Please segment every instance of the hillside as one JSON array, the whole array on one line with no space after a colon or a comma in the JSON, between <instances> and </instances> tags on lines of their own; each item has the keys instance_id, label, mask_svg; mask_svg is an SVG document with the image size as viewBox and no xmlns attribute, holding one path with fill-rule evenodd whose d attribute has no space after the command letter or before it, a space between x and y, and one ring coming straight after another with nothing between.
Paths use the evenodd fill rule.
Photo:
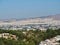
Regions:
<instances>
[{"instance_id":1,"label":"hillside","mask_svg":"<svg viewBox=\"0 0 60 45\"><path fill-rule=\"evenodd\" d=\"M33 24L38 24L39 22L39 24L43 23L50 24L56 24L54 23L60 24L60 14L56 15L46 16L42 17L34 18L22 19L23 20L16 19L4 20L0 20L0 25L4 24L15 25L20 25Z\"/></svg>"}]
</instances>

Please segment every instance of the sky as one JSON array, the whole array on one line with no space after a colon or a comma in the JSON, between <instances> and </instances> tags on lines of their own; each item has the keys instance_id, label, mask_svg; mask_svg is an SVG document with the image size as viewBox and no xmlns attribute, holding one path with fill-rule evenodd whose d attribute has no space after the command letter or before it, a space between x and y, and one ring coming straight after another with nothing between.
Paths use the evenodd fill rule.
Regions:
<instances>
[{"instance_id":1,"label":"sky","mask_svg":"<svg viewBox=\"0 0 60 45\"><path fill-rule=\"evenodd\" d=\"M14 18L21 19L25 18L38 17L44 16L53 15L60 14L60 0L0 0L0 19L7 19Z\"/></svg>"}]
</instances>

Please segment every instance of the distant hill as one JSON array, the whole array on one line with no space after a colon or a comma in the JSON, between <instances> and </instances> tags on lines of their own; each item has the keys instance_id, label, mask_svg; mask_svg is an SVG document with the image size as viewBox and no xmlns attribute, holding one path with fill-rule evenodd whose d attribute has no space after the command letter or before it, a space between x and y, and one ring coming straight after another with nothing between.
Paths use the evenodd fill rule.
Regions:
<instances>
[{"instance_id":1,"label":"distant hill","mask_svg":"<svg viewBox=\"0 0 60 45\"><path fill-rule=\"evenodd\" d=\"M60 14L56 14L58 15L49 16L48 18L53 18L55 20L60 20Z\"/></svg>"},{"instance_id":2,"label":"distant hill","mask_svg":"<svg viewBox=\"0 0 60 45\"><path fill-rule=\"evenodd\" d=\"M14 19L4 20L0 20L0 26L1 24L5 24L18 25L22 25L29 24L34 23L32 24L37 23L43 23L54 24L55 23L60 24L60 14L58 14L56 15L46 16L33 18L21 19Z\"/></svg>"},{"instance_id":3,"label":"distant hill","mask_svg":"<svg viewBox=\"0 0 60 45\"><path fill-rule=\"evenodd\" d=\"M33 19L42 18L40 19L48 18L52 18L56 20L60 20L60 14L58 14L54 15L47 16L37 17L33 18L35 17L31 18L29 18L19 19L11 18L13 19L0 19L0 21L7 21L5 22L11 21L15 21L24 20Z\"/></svg>"}]
</instances>

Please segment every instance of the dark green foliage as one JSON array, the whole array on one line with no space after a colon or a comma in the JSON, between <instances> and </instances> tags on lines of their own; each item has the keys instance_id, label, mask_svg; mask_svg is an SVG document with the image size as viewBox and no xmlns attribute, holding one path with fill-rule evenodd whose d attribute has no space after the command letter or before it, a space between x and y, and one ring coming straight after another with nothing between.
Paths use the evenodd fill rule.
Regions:
<instances>
[{"instance_id":1,"label":"dark green foliage","mask_svg":"<svg viewBox=\"0 0 60 45\"><path fill-rule=\"evenodd\" d=\"M17 36L18 38L18 40L5 39L1 38L0 39L0 45L39 45L40 41L42 41L46 39L49 39L56 36L56 35L60 35L60 29L55 30L49 29L45 32L41 32L40 30L33 31L33 30L28 31L24 30L25 31L21 30L4 30L0 29L0 33L9 33ZM21 32L27 32L26 35ZM25 40L25 41L22 40L26 39ZM59 42L60 42L60 41L59 40Z\"/></svg>"}]
</instances>

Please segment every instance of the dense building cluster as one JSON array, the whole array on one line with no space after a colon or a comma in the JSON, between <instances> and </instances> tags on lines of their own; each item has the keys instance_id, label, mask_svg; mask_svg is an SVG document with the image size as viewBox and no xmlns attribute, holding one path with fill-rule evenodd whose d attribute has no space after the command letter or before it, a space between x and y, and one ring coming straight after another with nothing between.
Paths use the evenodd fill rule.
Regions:
<instances>
[{"instance_id":1,"label":"dense building cluster","mask_svg":"<svg viewBox=\"0 0 60 45\"><path fill-rule=\"evenodd\" d=\"M60 35L57 35L57 36L50 39L46 39L45 41L41 41L39 45L60 45L60 43L58 42L60 39Z\"/></svg>"},{"instance_id":2,"label":"dense building cluster","mask_svg":"<svg viewBox=\"0 0 60 45\"><path fill-rule=\"evenodd\" d=\"M33 24L21 25L9 25L5 24L7 25L0 25L1 30L2 29L11 30L28 30L26 31L33 30L38 30L36 29L41 30L47 30L48 28L51 29L56 29L60 28L60 25L56 25L48 24Z\"/></svg>"},{"instance_id":3,"label":"dense building cluster","mask_svg":"<svg viewBox=\"0 0 60 45\"><path fill-rule=\"evenodd\" d=\"M15 35L14 35L7 33L1 33L0 36L0 38L11 39L17 40L19 38Z\"/></svg>"}]
</instances>

